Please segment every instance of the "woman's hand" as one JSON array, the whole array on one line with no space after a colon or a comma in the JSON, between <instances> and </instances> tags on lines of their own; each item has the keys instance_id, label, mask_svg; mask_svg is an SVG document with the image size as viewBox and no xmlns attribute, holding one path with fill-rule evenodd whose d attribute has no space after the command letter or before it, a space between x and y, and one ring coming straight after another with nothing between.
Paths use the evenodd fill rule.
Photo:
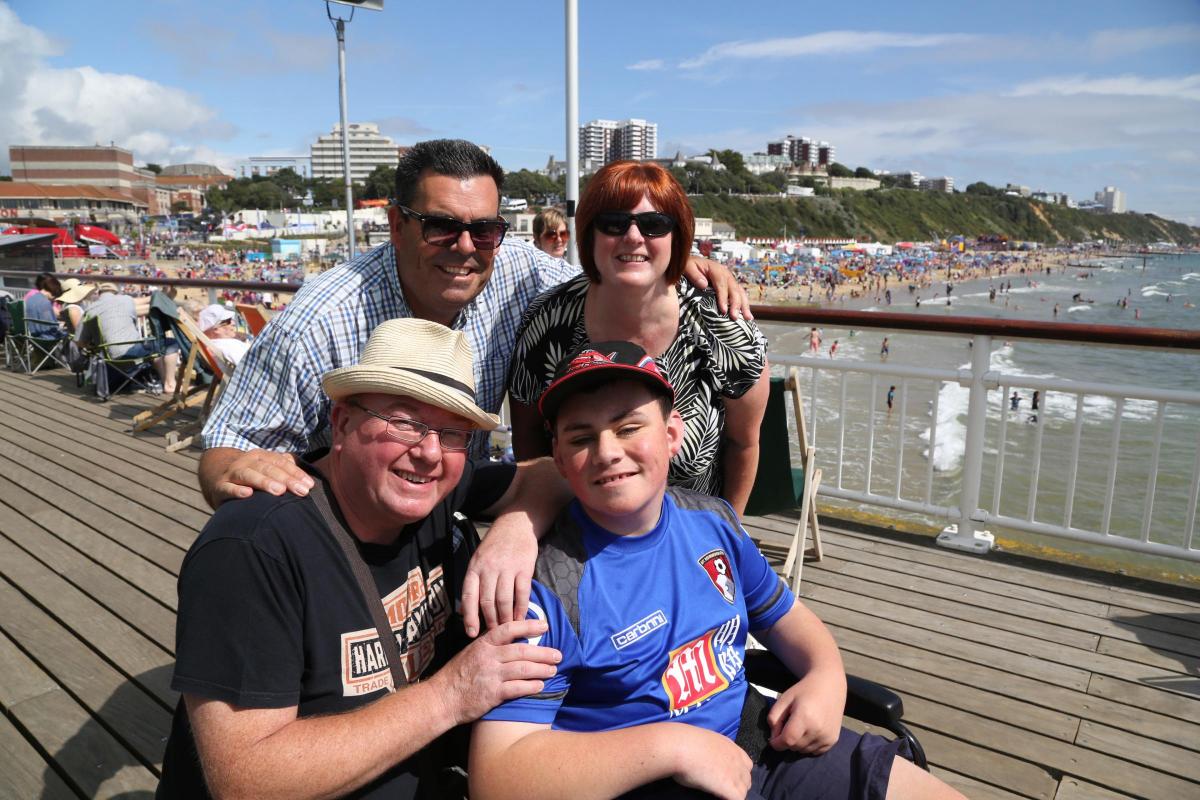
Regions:
<instances>
[{"instance_id":1,"label":"woman's hand","mask_svg":"<svg viewBox=\"0 0 1200 800\"><path fill-rule=\"evenodd\" d=\"M749 297L745 290L736 280L730 270L718 262L697 256L690 256L684 270L684 275L690 283L700 289L712 288L716 294L718 309L731 318L752 320L753 316L750 310Z\"/></svg>"}]
</instances>

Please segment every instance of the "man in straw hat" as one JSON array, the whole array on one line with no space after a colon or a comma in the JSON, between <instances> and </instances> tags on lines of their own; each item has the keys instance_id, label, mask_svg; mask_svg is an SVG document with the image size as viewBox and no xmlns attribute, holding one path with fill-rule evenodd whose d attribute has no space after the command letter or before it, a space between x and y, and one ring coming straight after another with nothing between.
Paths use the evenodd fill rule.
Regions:
<instances>
[{"instance_id":1,"label":"man in straw hat","mask_svg":"<svg viewBox=\"0 0 1200 800\"><path fill-rule=\"evenodd\" d=\"M303 494L313 485L294 457L328 442L330 400L320 391L320 375L330 369L354 363L372 330L383 320L407 317L429 319L464 332L476 355L475 372L478 406L490 412L498 412L504 395L506 373L522 315L535 296L579 274L578 268L522 242L504 239L508 224L498 215L504 173L498 163L476 145L462 140L435 140L417 143L401 158L396 171L395 203L389 210L390 242L306 282L293 301L255 341L206 424L199 477L204 496L213 507L230 498L247 496L253 489ZM700 259L684 272L695 285L706 286L711 278L722 308L733 314L749 314L745 294L724 266ZM472 449L477 456L487 452L486 436L477 436ZM500 538L493 536L484 551Z\"/></svg>"},{"instance_id":2,"label":"man in straw hat","mask_svg":"<svg viewBox=\"0 0 1200 800\"><path fill-rule=\"evenodd\" d=\"M489 514L522 508L532 524L546 525L569 496L548 460L517 465L471 462L467 452L473 430L493 428L499 420L477 405L471 351L464 334L422 319L384 321L372 335L358 363L325 372L321 382L332 403L333 446L323 456L299 462L314 484L307 496L261 492L222 505L186 555L180 574L174 689L182 693L164 760L160 797L249 796L437 796L437 777L444 762L438 737L479 717L501 701L539 691L560 657L556 650L513 642L545 632L540 620L507 622L467 645L454 607L472 543L452 526L455 513ZM397 645L394 663L376 625L388 625Z\"/></svg>"}]
</instances>

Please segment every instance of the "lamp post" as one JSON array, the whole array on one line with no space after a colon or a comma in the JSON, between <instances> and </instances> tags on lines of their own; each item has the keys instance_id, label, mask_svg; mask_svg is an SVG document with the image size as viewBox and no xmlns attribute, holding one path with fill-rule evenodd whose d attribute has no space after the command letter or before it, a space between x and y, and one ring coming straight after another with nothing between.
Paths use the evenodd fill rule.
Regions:
<instances>
[{"instance_id":1,"label":"lamp post","mask_svg":"<svg viewBox=\"0 0 1200 800\"><path fill-rule=\"evenodd\" d=\"M379 11L383 10L383 0L325 0L327 16L333 25L336 34L338 46L339 96L342 147L343 171L345 193L349 258L354 258L356 246L353 218L353 197L348 138L346 81L345 76L345 23L353 19L354 9L359 8ZM330 3L351 6L350 16L346 18L334 17Z\"/></svg>"},{"instance_id":2,"label":"lamp post","mask_svg":"<svg viewBox=\"0 0 1200 800\"><path fill-rule=\"evenodd\" d=\"M578 59L578 15L577 0L565 0L566 78L566 148L567 158L566 199L569 240L567 259L573 264L579 264L575 221L575 214L579 191Z\"/></svg>"}]
</instances>

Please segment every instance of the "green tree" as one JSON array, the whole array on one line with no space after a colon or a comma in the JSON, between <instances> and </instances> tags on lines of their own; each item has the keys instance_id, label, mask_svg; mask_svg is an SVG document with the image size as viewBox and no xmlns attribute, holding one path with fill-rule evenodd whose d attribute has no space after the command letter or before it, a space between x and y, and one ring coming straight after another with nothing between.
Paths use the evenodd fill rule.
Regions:
<instances>
[{"instance_id":1,"label":"green tree","mask_svg":"<svg viewBox=\"0 0 1200 800\"><path fill-rule=\"evenodd\" d=\"M854 173L847 167L835 161L828 166L828 174L832 177L853 177Z\"/></svg>"},{"instance_id":2,"label":"green tree","mask_svg":"<svg viewBox=\"0 0 1200 800\"><path fill-rule=\"evenodd\" d=\"M525 169L519 171L506 173L502 193L508 198L522 198L531 203L548 196L565 194L565 180L561 185L547 176Z\"/></svg>"},{"instance_id":3,"label":"green tree","mask_svg":"<svg viewBox=\"0 0 1200 800\"><path fill-rule=\"evenodd\" d=\"M270 177L270 181L278 186L293 198L301 198L308 189L307 181L292 168L288 167L276 171Z\"/></svg>"},{"instance_id":4,"label":"green tree","mask_svg":"<svg viewBox=\"0 0 1200 800\"><path fill-rule=\"evenodd\" d=\"M876 177L872 170L863 166L858 166L854 172L854 176L860 178L874 178Z\"/></svg>"},{"instance_id":5,"label":"green tree","mask_svg":"<svg viewBox=\"0 0 1200 800\"><path fill-rule=\"evenodd\" d=\"M396 169L385 165L379 165L368 176L361 192L356 192L356 197L363 199L390 199L395 191Z\"/></svg>"},{"instance_id":6,"label":"green tree","mask_svg":"<svg viewBox=\"0 0 1200 800\"><path fill-rule=\"evenodd\" d=\"M1004 191L996 187L990 185L982 181L977 181L967 186L965 190L966 194L993 196L997 197L1004 196Z\"/></svg>"},{"instance_id":7,"label":"green tree","mask_svg":"<svg viewBox=\"0 0 1200 800\"><path fill-rule=\"evenodd\" d=\"M718 150L710 150L708 154L725 166L727 171L735 175L750 175L744 164L744 158L741 153L730 149Z\"/></svg>"},{"instance_id":8,"label":"green tree","mask_svg":"<svg viewBox=\"0 0 1200 800\"><path fill-rule=\"evenodd\" d=\"M177 214L189 211L191 208L190 204L184 200L176 200L170 205L171 212Z\"/></svg>"},{"instance_id":9,"label":"green tree","mask_svg":"<svg viewBox=\"0 0 1200 800\"><path fill-rule=\"evenodd\" d=\"M163 170L162 166L156 163L146 163L143 168L156 174L161 174Z\"/></svg>"}]
</instances>

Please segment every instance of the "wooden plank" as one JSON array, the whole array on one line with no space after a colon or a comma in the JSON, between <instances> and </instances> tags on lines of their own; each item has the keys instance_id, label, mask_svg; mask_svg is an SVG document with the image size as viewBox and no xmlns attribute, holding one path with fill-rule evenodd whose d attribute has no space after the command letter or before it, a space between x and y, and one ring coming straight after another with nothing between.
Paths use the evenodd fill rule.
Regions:
<instances>
[{"instance_id":1,"label":"wooden plank","mask_svg":"<svg viewBox=\"0 0 1200 800\"><path fill-rule=\"evenodd\" d=\"M39 456L17 448L8 442L0 440L0 456L21 464L41 479L103 507L113 509L120 509L120 513L127 523L136 525L143 530L186 550L194 540L198 531L156 511L146 508L104 485L103 478L89 478L61 468L57 465Z\"/></svg>"},{"instance_id":2,"label":"wooden plank","mask_svg":"<svg viewBox=\"0 0 1200 800\"><path fill-rule=\"evenodd\" d=\"M1074 775L1113 789L1139 796L1178 798L1193 796L1197 787L1193 782L1160 772L1138 763L989 720L940 704L919 698L911 698L912 716L924 730L932 719L934 730L959 739L981 743L1001 753L1039 765L1052 775ZM993 781L971 768L968 773L1002 785L1009 785L1003 781ZM910 703L906 698L906 713Z\"/></svg>"},{"instance_id":3,"label":"wooden plank","mask_svg":"<svg viewBox=\"0 0 1200 800\"><path fill-rule=\"evenodd\" d=\"M953 706L962 710L1069 742L1074 742L1081 722L1076 716L997 694L988 688L984 689L914 670L844 649L842 655L847 672L865 677L902 692L904 697L917 696Z\"/></svg>"},{"instance_id":4,"label":"wooden plank","mask_svg":"<svg viewBox=\"0 0 1200 800\"><path fill-rule=\"evenodd\" d=\"M1002 787L1021 797L1037 800L1051 800L1057 789L1057 777L1044 767L988 748L978 735L963 739L951 737L912 723L911 728L924 748L932 764L960 774L965 774L985 784Z\"/></svg>"},{"instance_id":5,"label":"wooden plank","mask_svg":"<svg viewBox=\"0 0 1200 800\"><path fill-rule=\"evenodd\" d=\"M929 772L972 800L1022 800L1023 796L1011 792L999 787L991 785L962 774L938 767L931 767Z\"/></svg>"},{"instance_id":6,"label":"wooden plank","mask_svg":"<svg viewBox=\"0 0 1200 800\"><path fill-rule=\"evenodd\" d=\"M0 798L39 798L43 800L73 800L79 797L48 764L34 747L7 717L0 716L0 766Z\"/></svg>"},{"instance_id":7,"label":"wooden plank","mask_svg":"<svg viewBox=\"0 0 1200 800\"><path fill-rule=\"evenodd\" d=\"M1189 612L1165 614L1159 613L1132 613L1127 609L1119 607L1111 607L1108 615L1116 624L1141 631L1147 630L1182 636L1191 639L1200 639L1200 622L1195 608Z\"/></svg>"},{"instance_id":8,"label":"wooden plank","mask_svg":"<svg viewBox=\"0 0 1200 800\"><path fill-rule=\"evenodd\" d=\"M813 570L807 576L807 581L813 584L874 597L887 603L915 606L932 613L1055 642L1063 645L1089 650L1096 649L1100 636L1061 624L1066 611L1056 615L1052 609L1041 607L1041 619L1031 616L1034 612L1032 604L1024 603L1018 616L1011 606L994 595L946 585L936 585L927 579L910 577L894 572L856 565L831 559L830 569L835 571ZM843 565L846 571L837 571Z\"/></svg>"},{"instance_id":9,"label":"wooden plank","mask_svg":"<svg viewBox=\"0 0 1200 800\"><path fill-rule=\"evenodd\" d=\"M58 684L22 652L10 638L0 632L0 675L4 676L0 683L0 709L5 709L30 698L52 691L58 690Z\"/></svg>"},{"instance_id":10,"label":"wooden plank","mask_svg":"<svg viewBox=\"0 0 1200 800\"><path fill-rule=\"evenodd\" d=\"M1012 633L972 622L955 619L921 610L880 602L872 598L807 582L802 594L823 602L872 614L900 623L931 629L972 642L987 642L990 647L1036 657L1044 661L1134 680L1158 679L1172 675L1170 671L1052 642Z\"/></svg>"},{"instance_id":11,"label":"wooden plank","mask_svg":"<svg viewBox=\"0 0 1200 800\"><path fill-rule=\"evenodd\" d=\"M1179 742L1177 747L1158 741L1149 741L1142 737L1116 728L1087 721L1082 721L1076 744L1102 752L1118 754L1123 758L1156 770L1196 782L1195 793L1200 797L1200 758L1195 750L1200 747L1200 741Z\"/></svg>"},{"instance_id":12,"label":"wooden plank","mask_svg":"<svg viewBox=\"0 0 1200 800\"><path fill-rule=\"evenodd\" d=\"M53 431L59 418L83 419L72 433L84 447L104 447L106 452L128 453L149 464L161 474L179 482L181 486L195 488L194 460L166 453L161 444L142 438L138 438L125 431L129 427L119 421L85 414L78 403L64 402L60 400L28 397L5 391L0 385L0 401L13 418L21 420L22 424Z\"/></svg>"},{"instance_id":13,"label":"wooden plank","mask_svg":"<svg viewBox=\"0 0 1200 800\"><path fill-rule=\"evenodd\" d=\"M1086 689L1090 674L1085 670L1049 662L1029 655L1003 650L997 650L979 642L945 634L926 625L912 625L888 620L871 614L805 597L805 604L827 624L835 628L847 628L903 645L910 645L935 654L949 655L966 661L1014 673L1052 684L1082 691Z\"/></svg>"},{"instance_id":14,"label":"wooden plank","mask_svg":"<svg viewBox=\"0 0 1200 800\"><path fill-rule=\"evenodd\" d=\"M59 691L38 696L15 706L9 713L21 727L36 736L38 742L81 795L90 798L108 798L136 796L144 792L154 793L158 780L157 775L148 768L64 692Z\"/></svg>"},{"instance_id":15,"label":"wooden plank","mask_svg":"<svg viewBox=\"0 0 1200 800\"><path fill-rule=\"evenodd\" d=\"M186 550L136 527L110 511L71 493L65 492L7 458L0 457L0 499L19 513L36 521L96 560L107 560L108 556L92 552L92 548L107 548L103 541L108 541L143 559L171 576L177 576ZM135 578L145 587L152 585L150 575L138 573ZM174 609L175 600L164 596L155 588L153 594Z\"/></svg>"},{"instance_id":16,"label":"wooden plank","mask_svg":"<svg viewBox=\"0 0 1200 800\"><path fill-rule=\"evenodd\" d=\"M1101 638L1098 648L1099 652L1181 673L1192 675L1200 675L1200 658L1175 652L1166 651L1139 643L1106 637Z\"/></svg>"},{"instance_id":17,"label":"wooden plank","mask_svg":"<svg viewBox=\"0 0 1200 800\"><path fill-rule=\"evenodd\" d=\"M6 518L5 528L0 537L0 555L15 560L11 564L6 559L5 574L10 577L21 573L21 565L16 563L17 553L41 565L46 572L56 573L59 578L68 582L81 593L110 611L160 646L164 652L173 652L174 643L175 613L170 609L128 582L116 572L105 569L66 545L44 529L19 515L4 503L0 503L0 517ZM24 570L27 575L36 575L38 571L30 565ZM172 591L168 582L165 592Z\"/></svg>"},{"instance_id":18,"label":"wooden plank","mask_svg":"<svg viewBox=\"0 0 1200 800\"><path fill-rule=\"evenodd\" d=\"M179 501L172 495L180 492L176 486L160 479L151 472L134 467L101 453L92 453L88 460L81 460L67 442L68 450L40 440L0 423L0 443L3 443L6 456L8 447L16 447L31 455L36 455L64 470L68 470L99 483L111 486L129 500L154 510L185 525L200 529L212 514Z\"/></svg>"},{"instance_id":19,"label":"wooden plank","mask_svg":"<svg viewBox=\"0 0 1200 800\"><path fill-rule=\"evenodd\" d=\"M1009 584L956 574L940 569L897 569L894 562L876 565L844 560L836 555L846 549L831 547L825 549L831 554L820 570L813 570L816 575L831 572L934 597L942 598L1013 616L1015 625L1030 621L1058 626L1058 630L1073 629L1093 636L1089 645L1076 634L1077 646L1094 649L1100 635L1141 642L1191 655L1200 655L1200 640L1137 628L1107 615L1107 608L1097 615L1062 609L1055 597L1039 593L1043 601L1033 602L1014 598L1009 591ZM1028 632L1036 635L1037 628L1031 625ZM1054 638L1054 630L1048 635L1040 638Z\"/></svg>"},{"instance_id":20,"label":"wooden plank","mask_svg":"<svg viewBox=\"0 0 1200 800\"><path fill-rule=\"evenodd\" d=\"M1130 795L1121 794L1086 782L1077 778L1068 776L1063 778L1060 784L1058 792L1055 796L1055 800L1132 800Z\"/></svg>"},{"instance_id":21,"label":"wooden plank","mask_svg":"<svg viewBox=\"0 0 1200 800\"><path fill-rule=\"evenodd\" d=\"M1145 685L1101 675L1093 675L1087 690L1089 694L1174 717L1194 723L1200 724L1200 700L1195 699L1199 689L1196 678L1177 676L1169 681L1179 686L1180 690L1192 697L1166 692L1154 685Z\"/></svg>"},{"instance_id":22,"label":"wooden plank","mask_svg":"<svg viewBox=\"0 0 1200 800\"><path fill-rule=\"evenodd\" d=\"M1032 586L1062 595L1067 599L1084 599L1154 613L1185 613L1196 610L1196 604L1169 598L1148 590L1140 590L1072 576L1054 574L1047 570L1006 562L1000 570L996 561L964 554L950 553L933 545L918 545L898 540L875 538L869 535L850 531L840 531L839 544L851 539L864 550L937 566L944 566L985 578L1001 573L1016 587Z\"/></svg>"},{"instance_id":23,"label":"wooden plank","mask_svg":"<svg viewBox=\"0 0 1200 800\"><path fill-rule=\"evenodd\" d=\"M5 540L0 538L0 563L4 564L4 576L12 585L0 581L0 597L10 598L11 602L0 602L0 627L29 654L40 663L50 666L57 681L64 682L65 671L79 664L74 673L85 687L93 684L92 672L103 672L101 666L105 661L128 676L145 676L145 686L157 699L163 709L172 709L177 696L169 688L169 673L173 660L171 654ZM12 586L21 587L20 594ZM27 615L23 619L17 609Z\"/></svg>"},{"instance_id":24,"label":"wooden plank","mask_svg":"<svg viewBox=\"0 0 1200 800\"><path fill-rule=\"evenodd\" d=\"M1014 701L1036 705L1072 716L1122 728L1148 738L1171 743L1200 741L1200 726L1191 722L1106 698L1046 683L1031 676L995 669L987 665L970 663L948 655L918 648L905 643L885 640L847 628L834 627L833 632L848 664L852 654L881 659L894 665L983 688L994 696L997 709L986 716L1009 722L1007 704ZM895 687L902 694L917 693L937 701L939 696L919 691L906 683L891 683L864 662L853 670L867 677ZM1147 689L1159 701L1166 699L1190 702L1185 699Z\"/></svg>"}]
</instances>

